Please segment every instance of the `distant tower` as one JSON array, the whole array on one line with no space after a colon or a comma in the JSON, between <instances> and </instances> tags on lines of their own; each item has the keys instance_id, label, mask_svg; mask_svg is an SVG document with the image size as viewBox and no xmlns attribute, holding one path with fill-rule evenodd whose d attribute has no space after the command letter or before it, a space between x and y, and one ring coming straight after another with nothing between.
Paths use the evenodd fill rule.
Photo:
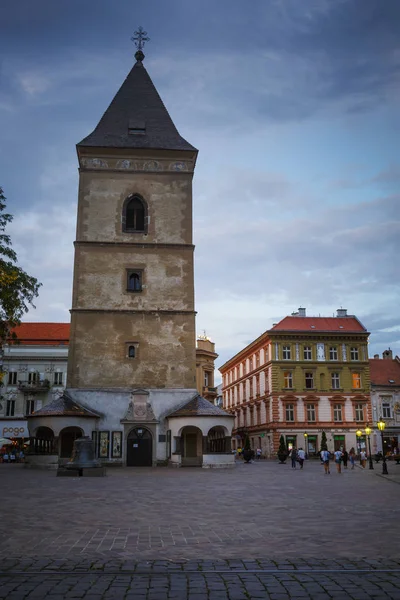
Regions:
<instances>
[{"instance_id":1,"label":"distant tower","mask_svg":"<svg viewBox=\"0 0 400 600\"><path fill-rule=\"evenodd\" d=\"M130 390L140 387L144 390L196 389L194 287L192 229L192 178L198 151L180 136L143 65L143 49L146 33L140 28L135 39L137 43L136 62L94 131L77 145L80 173L70 343L67 387L76 391L93 390Z\"/></svg>"}]
</instances>

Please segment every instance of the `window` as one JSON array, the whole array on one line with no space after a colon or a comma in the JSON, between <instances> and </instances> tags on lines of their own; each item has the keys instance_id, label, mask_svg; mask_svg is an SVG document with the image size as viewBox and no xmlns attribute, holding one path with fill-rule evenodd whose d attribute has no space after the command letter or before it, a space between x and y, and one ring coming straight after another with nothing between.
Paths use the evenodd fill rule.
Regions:
<instances>
[{"instance_id":1,"label":"window","mask_svg":"<svg viewBox=\"0 0 400 600\"><path fill-rule=\"evenodd\" d=\"M315 404L307 404L307 421L310 422L315 422L316 420L316 409Z\"/></svg>"},{"instance_id":2,"label":"window","mask_svg":"<svg viewBox=\"0 0 400 600\"><path fill-rule=\"evenodd\" d=\"M312 372L306 372L305 375L305 385L306 389L313 389L314 387L314 376Z\"/></svg>"},{"instance_id":3,"label":"window","mask_svg":"<svg viewBox=\"0 0 400 600\"><path fill-rule=\"evenodd\" d=\"M343 420L342 417L342 408L343 408L341 404L334 404L334 421L336 422L340 422Z\"/></svg>"},{"instance_id":4,"label":"window","mask_svg":"<svg viewBox=\"0 0 400 600\"><path fill-rule=\"evenodd\" d=\"M386 418L388 419L392 418L391 410L391 406L390 403L386 402L383 402L382 405L382 418Z\"/></svg>"},{"instance_id":5,"label":"window","mask_svg":"<svg viewBox=\"0 0 400 600\"><path fill-rule=\"evenodd\" d=\"M340 389L340 374L336 372L335 372L331 374L331 377L332 389Z\"/></svg>"},{"instance_id":6,"label":"window","mask_svg":"<svg viewBox=\"0 0 400 600\"><path fill-rule=\"evenodd\" d=\"M294 405L292 404L286 404L285 410L286 420L287 421L294 421Z\"/></svg>"},{"instance_id":7,"label":"window","mask_svg":"<svg viewBox=\"0 0 400 600\"><path fill-rule=\"evenodd\" d=\"M355 417L356 421L364 421L364 408L363 404L360 403L355 405Z\"/></svg>"},{"instance_id":8,"label":"window","mask_svg":"<svg viewBox=\"0 0 400 600\"><path fill-rule=\"evenodd\" d=\"M292 388L293 386L293 379L292 372L288 371L287 371L285 372L284 373L284 387L287 388Z\"/></svg>"},{"instance_id":9,"label":"window","mask_svg":"<svg viewBox=\"0 0 400 600\"><path fill-rule=\"evenodd\" d=\"M260 363L260 354L258 351L256 354L256 367L259 367Z\"/></svg>"},{"instance_id":10,"label":"window","mask_svg":"<svg viewBox=\"0 0 400 600\"><path fill-rule=\"evenodd\" d=\"M135 358L136 356L136 349L134 345L130 345L128 348L128 357L131 358Z\"/></svg>"},{"instance_id":11,"label":"window","mask_svg":"<svg viewBox=\"0 0 400 600\"><path fill-rule=\"evenodd\" d=\"M7 400L6 409L6 416L14 416L15 414L15 400Z\"/></svg>"},{"instance_id":12,"label":"window","mask_svg":"<svg viewBox=\"0 0 400 600\"><path fill-rule=\"evenodd\" d=\"M140 270L128 270L127 273L127 291L134 292L141 292L142 290L142 273L144 273Z\"/></svg>"},{"instance_id":13,"label":"window","mask_svg":"<svg viewBox=\"0 0 400 600\"><path fill-rule=\"evenodd\" d=\"M265 361L266 363L269 359L269 350L267 346L264 350Z\"/></svg>"},{"instance_id":14,"label":"window","mask_svg":"<svg viewBox=\"0 0 400 600\"><path fill-rule=\"evenodd\" d=\"M128 198L125 202L123 214L123 230L129 232L145 232L146 212L145 204L142 199L135 195L135 196Z\"/></svg>"},{"instance_id":15,"label":"window","mask_svg":"<svg viewBox=\"0 0 400 600\"><path fill-rule=\"evenodd\" d=\"M329 357L331 361L337 361L338 359L338 352L337 347L330 347L329 353Z\"/></svg>"},{"instance_id":16,"label":"window","mask_svg":"<svg viewBox=\"0 0 400 600\"><path fill-rule=\"evenodd\" d=\"M258 375L256 378L256 396L259 396L260 394L260 379Z\"/></svg>"},{"instance_id":17,"label":"window","mask_svg":"<svg viewBox=\"0 0 400 600\"><path fill-rule=\"evenodd\" d=\"M16 385L17 383L17 372L9 372L8 377L8 385Z\"/></svg>"},{"instance_id":18,"label":"window","mask_svg":"<svg viewBox=\"0 0 400 600\"><path fill-rule=\"evenodd\" d=\"M304 360L312 360L312 350L310 346L305 346L303 350L303 356Z\"/></svg>"},{"instance_id":19,"label":"window","mask_svg":"<svg viewBox=\"0 0 400 600\"><path fill-rule=\"evenodd\" d=\"M291 350L290 346L283 346L283 360L290 360L291 358Z\"/></svg>"},{"instance_id":20,"label":"window","mask_svg":"<svg viewBox=\"0 0 400 600\"><path fill-rule=\"evenodd\" d=\"M360 373L352 373L352 385L353 389L360 389L361 387L361 377Z\"/></svg>"},{"instance_id":21,"label":"window","mask_svg":"<svg viewBox=\"0 0 400 600\"><path fill-rule=\"evenodd\" d=\"M61 372L56 372L54 375L54 385L63 385L63 373Z\"/></svg>"},{"instance_id":22,"label":"window","mask_svg":"<svg viewBox=\"0 0 400 600\"><path fill-rule=\"evenodd\" d=\"M28 375L28 383L30 384L34 384L38 382L39 378L39 376L37 372L29 372ZM28 414L30 414L29 412Z\"/></svg>"},{"instance_id":23,"label":"window","mask_svg":"<svg viewBox=\"0 0 400 600\"><path fill-rule=\"evenodd\" d=\"M205 371L204 372L204 386L207 387L208 387L209 383L209 373Z\"/></svg>"},{"instance_id":24,"label":"window","mask_svg":"<svg viewBox=\"0 0 400 600\"><path fill-rule=\"evenodd\" d=\"M35 401L30 399L26 401L26 414L29 415L33 413L35 409Z\"/></svg>"},{"instance_id":25,"label":"window","mask_svg":"<svg viewBox=\"0 0 400 600\"><path fill-rule=\"evenodd\" d=\"M252 377L249 381L249 397L252 398L253 396L253 379Z\"/></svg>"},{"instance_id":26,"label":"window","mask_svg":"<svg viewBox=\"0 0 400 600\"><path fill-rule=\"evenodd\" d=\"M350 357L352 361L358 361L359 359L359 355L358 348L354 347L352 347L350 353Z\"/></svg>"},{"instance_id":27,"label":"window","mask_svg":"<svg viewBox=\"0 0 400 600\"><path fill-rule=\"evenodd\" d=\"M253 369L253 359L251 358L249 358L249 371L247 372L251 372Z\"/></svg>"}]
</instances>

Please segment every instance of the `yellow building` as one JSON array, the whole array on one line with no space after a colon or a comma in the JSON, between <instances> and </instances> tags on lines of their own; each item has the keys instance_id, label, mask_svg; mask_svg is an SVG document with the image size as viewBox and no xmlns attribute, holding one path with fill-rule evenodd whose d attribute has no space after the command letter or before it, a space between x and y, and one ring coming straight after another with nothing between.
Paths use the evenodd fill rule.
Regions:
<instances>
[{"instance_id":1,"label":"yellow building","mask_svg":"<svg viewBox=\"0 0 400 600\"><path fill-rule=\"evenodd\" d=\"M299 312L286 317L267 331L228 361L220 368L223 378L223 407L236 416L234 434L239 446L245 435L249 435L254 448L260 447L264 455L269 456L278 450L280 436L284 435L287 445L305 449L310 454L316 454L320 448L322 432L326 432L329 450L333 450L343 446L348 450L365 441L356 439L356 431L372 421L368 351L368 332L355 316L347 315L346 309L339 309L336 317L307 317L302 307Z\"/></svg>"},{"instance_id":2,"label":"yellow building","mask_svg":"<svg viewBox=\"0 0 400 600\"><path fill-rule=\"evenodd\" d=\"M215 345L206 335L198 337L196 345L196 386L199 393L213 404L218 394L217 389L214 384L214 373L215 367L214 362L218 357L218 355L215 351Z\"/></svg>"}]
</instances>

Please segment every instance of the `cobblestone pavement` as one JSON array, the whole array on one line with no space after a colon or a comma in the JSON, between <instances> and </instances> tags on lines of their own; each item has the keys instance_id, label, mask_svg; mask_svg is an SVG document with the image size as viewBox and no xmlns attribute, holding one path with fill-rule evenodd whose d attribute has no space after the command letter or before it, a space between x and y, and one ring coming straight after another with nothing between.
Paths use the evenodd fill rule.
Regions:
<instances>
[{"instance_id":1,"label":"cobblestone pavement","mask_svg":"<svg viewBox=\"0 0 400 600\"><path fill-rule=\"evenodd\" d=\"M187 599L293 598L354 598L389 598L400 599L400 560L398 482L377 476L378 472L358 469L337 473L325 476L319 462L308 461L302 471L272 462L259 461L250 465L238 464L234 470L170 469L109 469L106 478L57 478L54 472L27 470L21 465L0 465L0 486L3 500L0 527L1 588L0 599L47 598L83 598L90 600L105 598Z\"/></svg>"}]
</instances>

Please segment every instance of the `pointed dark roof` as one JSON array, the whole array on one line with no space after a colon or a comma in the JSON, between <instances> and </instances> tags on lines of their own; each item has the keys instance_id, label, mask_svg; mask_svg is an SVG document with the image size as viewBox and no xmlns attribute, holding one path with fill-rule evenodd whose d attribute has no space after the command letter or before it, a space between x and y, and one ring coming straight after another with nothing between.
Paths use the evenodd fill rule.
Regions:
<instances>
[{"instance_id":1,"label":"pointed dark roof","mask_svg":"<svg viewBox=\"0 0 400 600\"><path fill-rule=\"evenodd\" d=\"M206 416L210 416L231 417L233 416L218 407L214 405L209 401L199 395L197 395L188 402L172 413L168 415L168 418L175 417L187 417Z\"/></svg>"},{"instance_id":2,"label":"pointed dark roof","mask_svg":"<svg viewBox=\"0 0 400 600\"><path fill-rule=\"evenodd\" d=\"M66 416L89 417L100 417L99 414L84 407L75 401L64 391L63 395L53 400L40 409L29 415L29 418L35 417L52 416Z\"/></svg>"},{"instance_id":3,"label":"pointed dark roof","mask_svg":"<svg viewBox=\"0 0 400 600\"><path fill-rule=\"evenodd\" d=\"M151 79L141 61L138 60L130 72L93 132L79 143L77 147L98 147L179 150L197 151L193 146L180 136Z\"/></svg>"}]
</instances>

